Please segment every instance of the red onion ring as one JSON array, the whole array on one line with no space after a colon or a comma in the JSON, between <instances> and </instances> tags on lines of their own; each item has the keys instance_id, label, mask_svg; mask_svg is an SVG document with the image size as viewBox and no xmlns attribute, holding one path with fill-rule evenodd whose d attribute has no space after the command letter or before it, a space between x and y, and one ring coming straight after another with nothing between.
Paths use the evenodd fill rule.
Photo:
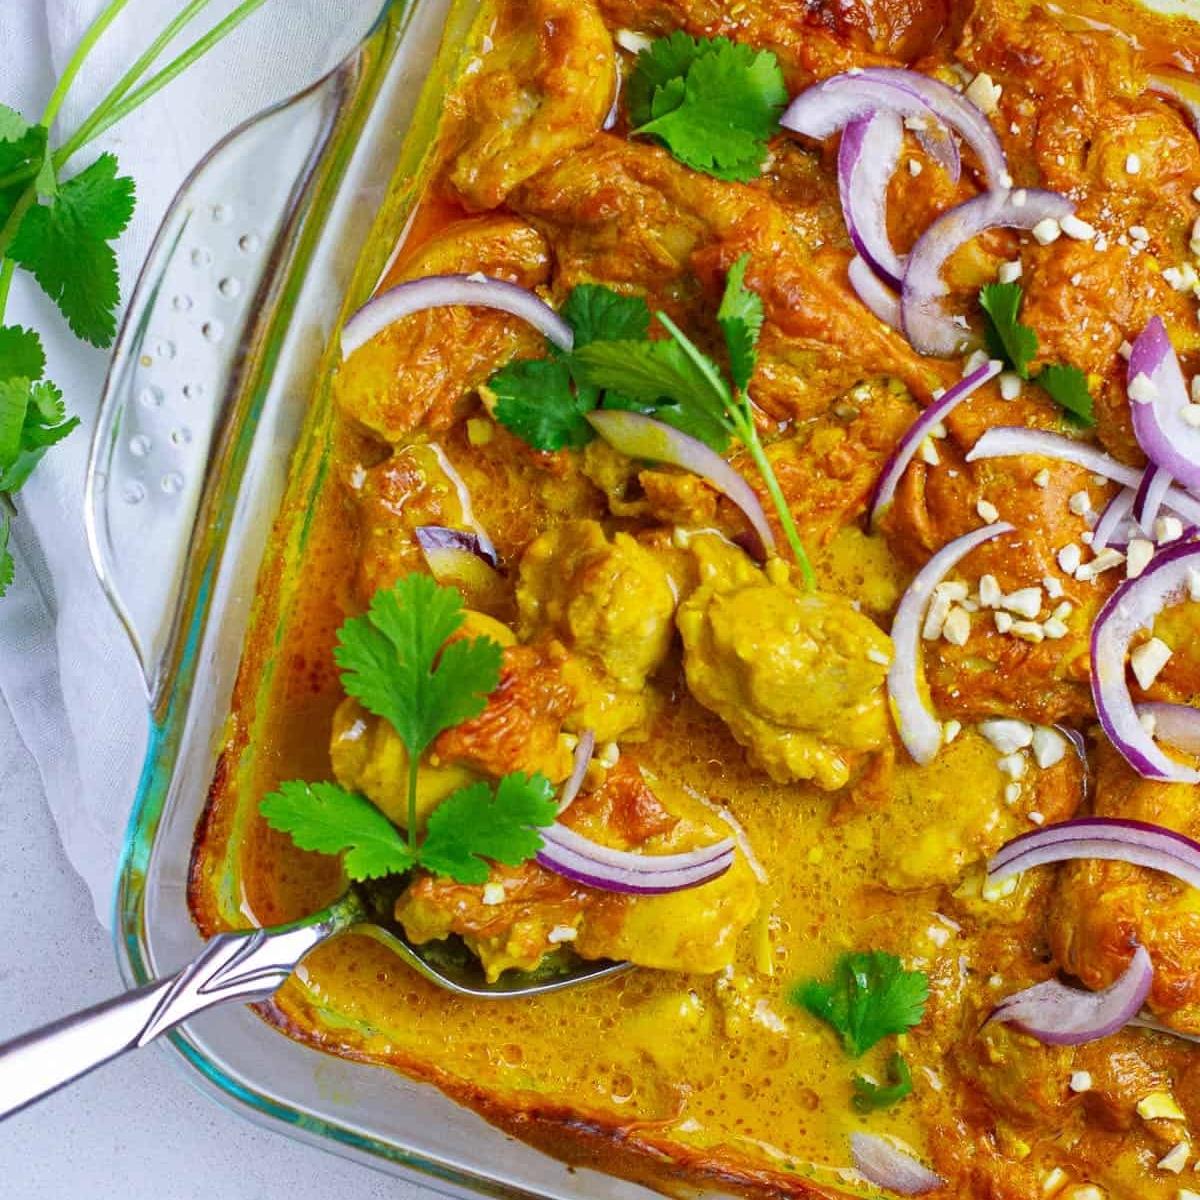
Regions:
<instances>
[{"instance_id":1,"label":"red onion ring","mask_svg":"<svg viewBox=\"0 0 1200 1200\"><path fill-rule=\"evenodd\" d=\"M1133 519L1143 531L1153 536L1154 523L1173 481L1170 472L1160 467L1150 466L1145 471L1134 497L1131 510Z\"/></svg>"},{"instance_id":2,"label":"red onion ring","mask_svg":"<svg viewBox=\"0 0 1200 1200\"><path fill-rule=\"evenodd\" d=\"M1139 717L1146 715L1154 718L1154 739L1188 754L1200 757L1200 710L1189 705L1165 702L1145 702L1135 706Z\"/></svg>"},{"instance_id":3,"label":"red onion ring","mask_svg":"<svg viewBox=\"0 0 1200 1200\"><path fill-rule=\"evenodd\" d=\"M1184 109L1190 120L1197 137L1200 137L1200 85L1189 77L1179 78L1162 74L1149 75L1150 90L1171 99Z\"/></svg>"},{"instance_id":4,"label":"red onion ring","mask_svg":"<svg viewBox=\"0 0 1200 1200\"><path fill-rule=\"evenodd\" d=\"M870 1183L901 1195L920 1195L944 1186L946 1181L928 1169L915 1158L899 1149L889 1141L873 1135L855 1132L851 1137L852 1155L855 1167Z\"/></svg>"},{"instance_id":5,"label":"red onion ring","mask_svg":"<svg viewBox=\"0 0 1200 1200\"><path fill-rule=\"evenodd\" d=\"M991 1013L988 1020L1010 1024L1045 1044L1056 1045L1077 1045L1101 1039L1118 1031L1136 1017L1149 994L1153 980L1153 965L1146 949L1138 945L1129 966L1115 982L1106 989L1094 992L1068 986L1053 978L1005 998Z\"/></svg>"},{"instance_id":6,"label":"red onion ring","mask_svg":"<svg viewBox=\"0 0 1200 1200\"><path fill-rule=\"evenodd\" d=\"M868 507L870 524L875 523L884 508L891 503L902 476L928 432L982 385L1001 373L1004 364L997 360L990 360L971 372L952 386L937 400L925 409L905 433L889 458L877 482Z\"/></svg>"},{"instance_id":7,"label":"red onion ring","mask_svg":"<svg viewBox=\"0 0 1200 1200\"><path fill-rule=\"evenodd\" d=\"M1001 534L1013 532L1013 527L1005 523L996 523L965 534L947 544L928 561L914 579L900 601L891 630L896 653L887 675L889 699L900 738L913 760L922 765L932 760L942 745L942 726L921 695L919 683L919 666L921 631L926 609L934 588L957 563L978 546Z\"/></svg>"},{"instance_id":8,"label":"red onion ring","mask_svg":"<svg viewBox=\"0 0 1200 1200\"><path fill-rule=\"evenodd\" d=\"M1063 195L1040 189L987 192L957 205L941 215L923 233L909 254L902 287L901 309L905 333L915 349L924 354L950 356L970 347L975 339L970 330L961 326L945 311L943 299L948 290L940 275L944 264L957 249L986 230L999 227L1030 229L1046 218L1060 220L1074 211L1074 204Z\"/></svg>"},{"instance_id":9,"label":"red onion ring","mask_svg":"<svg viewBox=\"0 0 1200 1200\"><path fill-rule=\"evenodd\" d=\"M887 286L861 257L855 256L848 265L849 280L857 296L878 319L896 330L901 330L901 321L899 296Z\"/></svg>"},{"instance_id":10,"label":"red onion ring","mask_svg":"<svg viewBox=\"0 0 1200 1200\"><path fill-rule=\"evenodd\" d=\"M886 209L888 186L899 160L903 139L903 128L899 117L889 109L880 109L848 123L842 134L838 160L838 183L843 217L852 242L858 254L881 280L894 290L899 290L905 263L892 246L887 230Z\"/></svg>"},{"instance_id":11,"label":"red onion ring","mask_svg":"<svg viewBox=\"0 0 1200 1200\"><path fill-rule=\"evenodd\" d=\"M701 476L739 508L749 521L768 556L775 553L775 539L760 502L747 481L719 455L699 440L651 417L636 413L616 409L592 411L586 418L607 443L627 456L675 465Z\"/></svg>"},{"instance_id":12,"label":"red onion ring","mask_svg":"<svg viewBox=\"0 0 1200 1200\"><path fill-rule=\"evenodd\" d=\"M917 140L928 155L942 166L952 183L958 184L961 174L961 161L956 140L945 128L939 124L932 127L920 128L913 131Z\"/></svg>"},{"instance_id":13,"label":"red onion ring","mask_svg":"<svg viewBox=\"0 0 1200 1200\"><path fill-rule=\"evenodd\" d=\"M1122 550L1127 546L1128 538L1122 538L1118 532L1128 516L1133 504L1135 492L1128 488L1123 488L1107 504L1101 514L1093 531L1091 547L1094 554L1110 545Z\"/></svg>"},{"instance_id":14,"label":"red onion ring","mask_svg":"<svg viewBox=\"0 0 1200 1200\"><path fill-rule=\"evenodd\" d=\"M561 792L558 804L558 815L561 816L575 800L580 790L595 748L596 737L594 730L588 729L581 734L575 748L573 758L573 769Z\"/></svg>"},{"instance_id":15,"label":"red onion ring","mask_svg":"<svg viewBox=\"0 0 1200 1200\"><path fill-rule=\"evenodd\" d=\"M966 462L972 462L991 458L1035 455L1072 463L1136 491L1144 472L1128 466L1090 444L1055 433L1018 427L998 426L988 430L980 437L966 456ZM1167 506L1191 524L1200 525L1200 502L1176 486L1172 486L1164 497Z\"/></svg>"},{"instance_id":16,"label":"red onion ring","mask_svg":"<svg viewBox=\"0 0 1200 1200\"><path fill-rule=\"evenodd\" d=\"M1200 567L1200 543L1183 543L1161 550L1139 577L1124 581L1107 600L1092 626L1090 647L1092 692L1097 713L1106 735L1135 771L1147 778L1187 783L1200 783L1200 771L1186 767L1165 755L1140 723L1126 677L1126 659L1131 641L1137 632L1150 628L1159 613L1188 594L1188 571Z\"/></svg>"},{"instance_id":17,"label":"red onion ring","mask_svg":"<svg viewBox=\"0 0 1200 1200\"><path fill-rule=\"evenodd\" d=\"M667 855L643 855L602 846L560 824L540 829L543 844L536 857L538 862L551 871L589 887L626 894L648 895L662 894L699 886L721 875L731 867L734 860L734 841L729 838L691 852Z\"/></svg>"},{"instance_id":18,"label":"red onion ring","mask_svg":"<svg viewBox=\"0 0 1200 1200\"><path fill-rule=\"evenodd\" d=\"M988 879L994 882L1038 866L1084 858L1127 862L1166 873L1194 887L1200 887L1200 843L1179 832L1151 823L1129 819L1091 816L1064 821L1014 837L996 853L987 865Z\"/></svg>"},{"instance_id":19,"label":"red onion ring","mask_svg":"<svg viewBox=\"0 0 1200 1200\"><path fill-rule=\"evenodd\" d=\"M1187 385L1163 321L1155 315L1132 345L1127 371L1127 388L1132 389L1137 376L1145 376L1157 393L1152 400L1139 402L1130 395L1130 407L1134 430L1140 446L1150 460L1191 490L1200 490L1200 430L1187 424L1181 415L1190 402Z\"/></svg>"},{"instance_id":20,"label":"red onion ring","mask_svg":"<svg viewBox=\"0 0 1200 1200\"><path fill-rule=\"evenodd\" d=\"M509 282L481 275L448 274L428 277L402 283L373 297L346 322L341 335L342 358L346 358L389 326L406 316L432 308L461 305L487 307L507 312L528 322L541 331L555 346L568 351L573 347L574 335L570 327L558 313L532 292Z\"/></svg>"},{"instance_id":21,"label":"red onion ring","mask_svg":"<svg viewBox=\"0 0 1200 1200\"><path fill-rule=\"evenodd\" d=\"M495 547L483 533L435 525L425 525L415 528L415 536L428 561L430 554L442 550L453 550L472 554L493 568L499 569L499 558Z\"/></svg>"},{"instance_id":22,"label":"red onion ring","mask_svg":"<svg viewBox=\"0 0 1200 1200\"><path fill-rule=\"evenodd\" d=\"M908 69L872 67L832 76L808 88L793 100L781 118L781 126L815 139L826 138L855 119L883 107L903 116L931 119L958 132L976 154L989 188L1006 188L1012 186L1003 149L986 116L964 96L942 82Z\"/></svg>"}]
</instances>

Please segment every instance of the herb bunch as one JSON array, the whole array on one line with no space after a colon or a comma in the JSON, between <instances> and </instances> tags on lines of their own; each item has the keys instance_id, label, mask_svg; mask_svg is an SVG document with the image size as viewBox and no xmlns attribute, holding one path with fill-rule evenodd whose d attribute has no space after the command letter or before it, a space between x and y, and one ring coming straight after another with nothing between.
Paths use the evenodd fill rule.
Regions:
<instances>
[{"instance_id":1,"label":"herb bunch","mask_svg":"<svg viewBox=\"0 0 1200 1200\"><path fill-rule=\"evenodd\" d=\"M25 271L53 302L77 338L102 349L110 346L115 335L120 292L114 243L127 226L135 206L134 180L121 174L115 155L103 153L81 169L73 170L76 156L110 127L129 115L226 37L266 0L244 0L196 41L157 70L152 69L172 41L207 7L211 0L189 0L66 140L52 148L51 131L73 83L94 47L131 0L108 0L73 52L41 115L33 120L0 103L0 597L13 579L13 562L9 548L15 496L48 450L78 427L78 417L68 416L61 390L45 377L46 359L39 331L3 322L15 271Z\"/></svg>"}]
</instances>

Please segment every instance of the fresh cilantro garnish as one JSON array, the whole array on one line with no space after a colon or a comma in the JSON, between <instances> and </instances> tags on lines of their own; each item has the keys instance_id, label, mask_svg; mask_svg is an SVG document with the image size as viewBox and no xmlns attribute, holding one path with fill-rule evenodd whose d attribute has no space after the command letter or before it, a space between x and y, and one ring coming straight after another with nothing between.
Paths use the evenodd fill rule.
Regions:
<instances>
[{"instance_id":1,"label":"fresh cilantro garnish","mask_svg":"<svg viewBox=\"0 0 1200 1200\"><path fill-rule=\"evenodd\" d=\"M447 641L459 630L464 618L461 596L456 589L438 585L431 577L414 573L374 595L366 615L349 619L340 628L334 654L346 692L394 727L407 751L409 771L409 839L416 848L416 787L419 758L440 733L483 712L488 694L498 685L501 666L501 647L488 637Z\"/></svg>"},{"instance_id":2,"label":"fresh cilantro garnish","mask_svg":"<svg viewBox=\"0 0 1200 1200\"><path fill-rule=\"evenodd\" d=\"M483 780L458 790L441 802L428 819L424 840L418 844L406 838L371 801L334 783L286 782L260 802L260 812L272 828L288 834L299 848L329 854L344 854L343 867L350 879L362 881L405 872L418 865L463 884L483 884L490 875L485 858L515 866L534 856L543 844L537 827L553 824L556 814L552 785L543 776L514 773L503 777L495 789Z\"/></svg>"},{"instance_id":3,"label":"fresh cilantro garnish","mask_svg":"<svg viewBox=\"0 0 1200 1200\"><path fill-rule=\"evenodd\" d=\"M656 136L683 164L721 179L747 181L759 174L770 136L778 130L778 119L789 96L776 55L722 38L695 39L680 31L656 41L639 54L628 92L630 119L636 133Z\"/></svg>"},{"instance_id":4,"label":"fresh cilantro garnish","mask_svg":"<svg viewBox=\"0 0 1200 1200\"><path fill-rule=\"evenodd\" d=\"M1051 364L1044 367L1035 377L1035 382L1047 391L1063 410L1070 422L1081 427L1092 427L1095 423L1094 408L1085 373L1077 367L1067 364Z\"/></svg>"},{"instance_id":5,"label":"fresh cilantro garnish","mask_svg":"<svg viewBox=\"0 0 1200 1200\"><path fill-rule=\"evenodd\" d=\"M724 334L729 354L731 374L735 388L745 391L754 372L757 360L757 343L764 320L764 308L761 297L744 285L745 272L750 260L748 255L742 255L730 270L724 295L717 314L717 320Z\"/></svg>"},{"instance_id":6,"label":"fresh cilantro garnish","mask_svg":"<svg viewBox=\"0 0 1200 1200\"><path fill-rule=\"evenodd\" d=\"M912 1077L908 1066L901 1053L894 1053L887 1062L887 1077L891 1083L879 1084L858 1074L853 1077L854 1096L853 1101L854 1107L863 1114L892 1106L912 1093Z\"/></svg>"},{"instance_id":7,"label":"fresh cilantro garnish","mask_svg":"<svg viewBox=\"0 0 1200 1200\"><path fill-rule=\"evenodd\" d=\"M596 407L597 395L576 389L572 384L572 374L566 363L557 359L528 359L515 361L493 374L487 385L496 396L494 414L497 421L530 445L540 450L581 449L595 434L584 416Z\"/></svg>"},{"instance_id":8,"label":"fresh cilantro garnish","mask_svg":"<svg viewBox=\"0 0 1200 1200\"><path fill-rule=\"evenodd\" d=\"M594 342L645 338L649 329L650 315L644 299L638 296L625 295L603 285L582 284L574 287L563 306L560 314L570 325L574 334L574 348L578 349Z\"/></svg>"},{"instance_id":9,"label":"fresh cilantro garnish","mask_svg":"<svg viewBox=\"0 0 1200 1200\"><path fill-rule=\"evenodd\" d=\"M66 169L79 150L140 106L230 33L266 0L243 0L203 35L155 72L151 70L170 42L207 6L208 0L195 0L182 8L60 147L51 148L49 132L84 61L128 0L105 0L91 27L81 37L37 122L0 104L0 381L5 383L0 448L0 597L12 580L12 561L7 548L15 508L12 497L49 448L79 423L65 418L59 390L43 379L45 359L38 333L2 323L16 269L22 268L54 302L77 337L106 348L115 336L119 286L113 242L127 226L134 207L134 181L118 174L117 159L106 153L68 177Z\"/></svg>"},{"instance_id":10,"label":"fresh cilantro garnish","mask_svg":"<svg viewBox=\"0 0 1200 1200\"><path fill-rule=\"evenodd\" d=\"M992 283L980 289L979 300L985 314L985 340L989 354L1002 360L1023 379L1031 379L1029 366L1038 349L1038 339L1035 331L1018 320L1024 292L1017 283ZM1069 422L1080 427L1089 427L1095 424L1093 402L1087 384L1087 376L1078 368L1068 364L1047 364L1032 379L1057 402Z\"/></svg>"},{"instance_id":11,"label":"fresh cilantro garnish","mask_svg":"<svg viewBox=\"0 0 1200 1200\"><path fill-rule=\"evenodd\" d=\"M416 801L417 777L421 755L442 731L479 715L500 678L501 647L489 638L454 638L465 620L459 591L439 584L426 575L413 574L376 593L365 616L350 618L339 628L335 656L346 692L393 726L404 745L408 760L408 841L368 799L331 783L287 782L261 802L260 810L271 827L290 834L301 849L345 854L344 869L358 881L406 871L418 864L463 883L483 883L489 874L485 858L516 866L535 855L543 843L536 827L552 824L556 816L552 785L542 776L511 773L494 788L482 781L460 789L441 802L428 819L423 842L418 839Z\"/></svg>"},{"instance_id":12,"label":"fresh cilantro garnish","mask_svg":"<svg viewBox=\"0 0 1200 1200\"><path fill-rule=\"evenodd\" d=\"M902 1033L922 1020L929 990L927 977L922 972L905 970L897 957L882 951L843 953L828 982L809 980L797 986L792 993L792 1001L828 1024L841 1036L846 1052L857 1058L888 1035Z\"/></svg>"},{"instance_id":13,"label":"fresh cilantro garnish","mask_svg":"<svg viewBox=\"0 0 1200 1200\"><path fill-rule=\"evenodd\" d=\"M986 316L984 332L986 345L990 355L1003 361L1023 379L1029 379L1029 363L1037 353L1038 339L1033 329L1020 323L1019 316L1023 293L1020 284L997 282L984 286L979 293L980 304Z\"/></svg>"}]
</instances>

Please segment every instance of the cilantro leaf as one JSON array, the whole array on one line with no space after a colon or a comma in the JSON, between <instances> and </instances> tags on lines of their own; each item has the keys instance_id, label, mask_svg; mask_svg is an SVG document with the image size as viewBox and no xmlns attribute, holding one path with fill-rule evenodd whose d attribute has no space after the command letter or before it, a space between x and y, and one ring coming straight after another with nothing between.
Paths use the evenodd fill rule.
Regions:
<instances>
[{"instance_id":1,"label":"cilantro leaf","mask_svg":"<svg viewBox=\"0 0 1200 1200\"><path fill-rule=\"evenodd\" d=\"M1035 377L1035 382L1047 391L1063 410L1066 417L1071 423L1081 427L1090 427L1095 425L1093 401L1088 388L1087 375L1077 367L1066 364L1051 364L1044 367Z\"/></svg>"},{"instance_id":2,"label":"cilantro leaf","mask_svg":"<svg viewBox=\"0 0 1200 1200\"><path fill-rule=\"evenodd\" d=\"M426 837L418 853L423 867L462 883L479 884L486 882L489 872L485 858L515 866L534 856L543 844L536 827L550 825L557 819L552 786L541 774L529 776L514 772L501 779L493 795L491 787L483 780L458 790L436 807L428 819Z\"/></svg>"},{"instance_id":3,"label":"cilantro leaf","mask_svg":"<svg viewBox=\"0 0 1200 1200\"><path fill-rule=\"evenodd\" d=\"M595 434L584 415L595 408L598 401L598 391L572 389L572 371L566 362L558 359L516 360L494 374L487 384L498 397L494 413L496 420L536 449L550 451L564 448L581 449Z\"/></svg>"},{"instance_id":4,"label":"cilantro leaf","mask_svg":"<svg viewBox=\"0 0 1200 1200\"><path fill-rule=\"evenodd\" d=\"M643 297L625 295L603 285L581 284L573 288L562 308L560 314L569 324L574 334L574 346L576 350L597 341L643 339L647 336L650 318L649 310Z\"/></svg>"},{"instance_id":5,"label":"cilantro leaf","mask_svg":"<svg viewBox=\"0 0 1200 1200\"><path fill-rule=\"evenodd\" d=\"M694 40L680 34L658 40L639 56L630 89L630 106L637 133L655 135L683 164L722 179L747 181L757 175L765 156L767 139L777 130L779 117L788 97L781 69L775 55L721 38Z\"/></svg>"},{"instance_id":6,"label":"cilantro leaf","mask_svg":"<svg viewBox=\"0 0 1200 1200\"><path fill-rule=\"evenodd\" d=\"M119 301L119 280L115 254L110 244L126 227L134 208L134 187L132 179L117 175L117 159L105 153L83 171L61 186L48 204L37 204L27 212L9 248L9 257L32 274L42 289L58 306L76 336L102 348L109 345L115 334L115 310Z\"/></svg>"},{"instance_id":7,"label":"cilantro leaf","mask_svg":"<svg viewBox=\"0 0 1200 1200\"><path fill-rule=\"evenodd\" d=\"M43 126L29 124L12 109L0 105L0 228L6 224L27 187L29 176L46 162L48 130Z\"/></svg>"},{"instance_id":8,"label":"cilantro leaf","mask_svg":"<svg viewBox=\"0 0 1200 1200\"><path fill-rule=\"evenodd\" d=\"M638 399L613 391L607 391L602 408L635 412L652 417L698 439L720 454L728 448L730 436L725 426L714 418L705 410L697 406L685 407L677 403L662 400L653 402Z\"/></svg>"},{"instance_id":9,"label":"cilantro leaf","mask_svg":"<svg viewBox=\"0 0 1200 1200\"><path fill-rule=\"evenodd\" d=\"M41 381L32 385L26 384L26 405L16 453L10 460L0 450L0 492L15 492L23 486L48 449L68 436L80 423L77 417L66 418L61 391L49 381ZM8 382L26 383L18 380L0 382L0 394ZM0 408L5 404L0 397Z\"/></svg>"},{"instance_id":10,"label":"cilantro leaf","mask_svg":"<svg viewBox=\"0 0 1200 1200\"><path fill-rule=\"evenodd\" d=\"M9 547L9 543L11 528L11 518L7 512L0 511L0 597L4 596L14 577L14 562Z\"/></svg>"},{"instance_id":11,"label":"cilantro leaf","mask_svg":"<svg viewBox=\"0 0 1200 1200\"><path fill-rule=\"evenodd\" d=\"M340 628L334 654L346 692L393 725L414 762L440 732L482 713L487 697L500 680L501 646L487 637L446 642L461 626L464 618L461 597L455 588L439 586L431 577L415 573L374 594L367 615L348 619Z\"/></svg>"},{"instance_id":12,"label":"cilantro leaf","mask_svg":"<svg viewBox=\"0 0 1200 1200\"><path fill-rule=\"evenodd\" d=\"M797 986L792 995L792 1001L829 1024L838 1032L848 1053L857 1058L887 1035L903 1032L921 1021L929 992L927 977L921 972L905 970L897 957L881 951L842 954L829 982L810 980Z\"/></svg>"},{"instance_id":13,"label":"cilantro leaf","mask_svg":"<svg viewBox=\"0 0 1200 1200\"><path fill-rule=\"evenodd\" d=\"M288 834L301 849L331 854L345 853L344 870L354 880L364 880L407 871L414 865L413 853L396 827L366 798L330 782L312 783L290 780L260 801L260 813L272 828Z\"/></svg>"},{"instance_id":14,"label":"cilantro leaf","mask_svg":"<svg viewBox=\"0 0 1200 1200\"><path fill-rule=\"evenodd\" d=\"M1020 323L1018 317L1024 292L1019 284L998 282L984 286L979 293L980 304L985 314L985 341L990 355L1003 361L1023 379L1029 379L1029 363L1037 353L1038 339L1034 329Z\"/></svg>"},{"instance_id":15,"label":"cilantro leaf","mask_svg":"<svg viewBox=\"0 0 1200 1200\"><path fill-rule=\"evenodd\" d=\"M15 461L21 447L21 435L24 425L32 386L30 380L22 377L14 377L0 382L0 469L6 468Z\"/></svg>"},{"instance_id":16,"label":"cilantro leaf","mask_svg":"<svg viewBox=\"0 0 1200 1200\"><path fill-rule=\"evenodd\" d=\"M45 367L45 356L39 336L35 331L17 326L0 326L0 380L21 376L35 381L42 377Z\"/></svg>"},{"instance_id":17,"label":"cilantro leaf","mask_svg":"<svg viewBox=\"0 0 1200 1200\"><path fill-rule=\"evenodd\" d=\"M880 1084L856 1074L853 1079L854 1094L853 1105L862 1114L892 1106L912 1093L912 1077L904 1057L899 1053L894 1053L887 1062L887 1076L891 1083Z\"/></svg>"},{"instance_id":18,"label":"cilantro leaf","mask_svg":"<svg viewBox=\"0 0 1200 1200\"><path fill-rule=\"evenodd\" d=\"M745 392L756 365L756 346L764 320L764 305L758 293L744 286L744 276L751 257L748 253L741 256L729 271L724 294L717 315L718 322L724 334L729 354L731 373L735 388Z\"/></svg>"}]
</instances>

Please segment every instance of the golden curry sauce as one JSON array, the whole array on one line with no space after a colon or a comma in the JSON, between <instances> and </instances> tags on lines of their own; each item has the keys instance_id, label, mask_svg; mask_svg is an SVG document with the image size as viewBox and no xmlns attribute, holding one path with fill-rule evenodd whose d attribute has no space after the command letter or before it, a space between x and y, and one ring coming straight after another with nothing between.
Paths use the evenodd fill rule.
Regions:
<instances>
[{"instance_id":1,"label":"golden curry sauce","mask_svg":"<svg viewBox=\"0 0 1200 1200\"><path fill-rule=\"evenodd\" d=\"M474 742L425 765L432 772L533 752L556 783L569 771L573 703L620 755L588 778L616 793L584 822L635 809L644 827L620 838L655 851L735 830L740 854L726 881L648 901L586 897L567 884L530 902L561 905L603 951L655 961L599 985L523 1000L475 1003L432 987L367 936L346 935L310 956L264 1014L293 1038L429 1080L517 1135L566 1158L669 1188L695 1182L762 1195L876 1194L849 1166L853 1131L899 1137L943 1177L942 1197L1162 1200L1194 1194L1168 1154L1200 1128L1200 1059L1184 1040L1136 1029L1074 1048L1047 1046L985 1018L1000 998L1063 970L1095 989L1113 982L1127 961L1130 932L1157 957L1151 1012L1181 1032L1200 1034L1200 900L1186 887L1138 868L1096 863L1027 872L1014 887L984 886L985 859L1015 834L1085 811L1137 817L1200 834L1191 788L1140 781L1096 734L1087 673L1087 626L1116 577L1082 583L1060 570L1056 550L1084 528L1069 498L1087 490L1096 509L1115 491L1080 468L1025 458L966 464L965 451L991 425L1061 426L1053 404L1030 384L1009 400L991 383L947 421L946 436L909 468L881 533L864 533L865 503L890 450L934 392L959 378L961 363L922 357L866 311L845 280L850 248L838 202L832 145L776 136L760 180L737 185L695 173L609 114L616 72L629 76L635 34L723 35L776 53L791 93L854 65L910 65L962 87L983 71L1003 89L992 117L1017 184L1068 191L1108 244L991 231L951 260L951 284L973 290L1019 258L1026 309L1046 357L1088 372L1104 448L1136 462L1119 347L1162 311L1186 368L1200 357L1195 300L1162 279L1183 256L1199 209L1200 147L1183 111L1147 87L1150 73L1200 67L1200 27L1115 4L1032 4L1019 0L744 0L509 0L488 16L451 104L418 211L381 286L436 273L484 271L560 301L575 283L598 282L642 296L705 341L727 269L744 252L767 315L752 392L775 468L825 593L845 598L847 638L882 637L912 572L992 502L1019 533L975 552L961 568L972 589L989 572L1007 593L1052 578L1074 614L1067 637L1033 642L1000 634L978 613L966 642L926 641L925 671L947 743L928 767L915 766L883 723L882 743L854 749L864 711L829 700L828 659L776 662L770 608L751 596L726 639L678 641L706 554L711 572L769 584L732 540L746 530L735 508L680 471L635 465L596 441L580 452L537 453L491 419L487 378L511 358L542 354L540 337L517 319L482 309L445 309L409 317L346 359L334 383L338 404L314 509L283 514L235 697L229 739L197 843L190 902L203 931L292 920L334 899L346 885L336 858L304 853L257 817L257 801L284 779L348 778L388 810L382 743L362 744L332 661L335 629L379 588L424 565L412 531L423 523L485 528L507 568L504 584L466 599L531 642L512 649L512 703ZM852 1061L834 1032L787 999L797 979L825 976L844 951L887 950L930 978L930 1001L921 1024ZM890 235L906 251L935 215L974 192L970 170L955 185L909 137L889 202ZM770 707L793 685L772 670L809 680L837 752L799 770L768 736L792 718ZM993 716L1088 734L1088 766L1074 753L1016 769L977 728ZM605 665L562 651L568 599L587 604L597 571L619 560L621 587L593 602L584 624L610 637ZM864 1116L852 1106L854 1074L881 1079L897 1047L912 1067L913 1094L896 1106ZM479 912L479 899L429 888L409 900L410 933L444 937L454 912ZM1194 699L1200 659L1177 652L1150 695ZM513 928L473 931L498 970L528 951ZM1176 647L1196 638L1193 605L1170 614ZM661 596L655 570L671 584L662 621L650 620Z\"/></svg>"}]
</instances>

